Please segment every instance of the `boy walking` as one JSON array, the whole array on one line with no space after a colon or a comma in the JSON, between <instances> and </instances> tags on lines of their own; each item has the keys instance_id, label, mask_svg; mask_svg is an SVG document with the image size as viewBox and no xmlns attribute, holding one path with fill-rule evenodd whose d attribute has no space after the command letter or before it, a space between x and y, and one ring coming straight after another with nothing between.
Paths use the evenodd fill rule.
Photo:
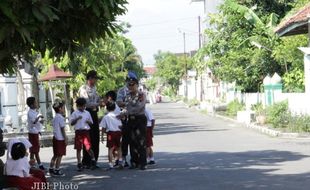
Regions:
<instances>
[{"instance_id":1,"label":"boy walking","mask_svg":"<svg viewBox=\"0 0 310 190\"><path fill-rule=\"evenodd\" d=\"M153 131L155 124L155 120L152 113L150 109L146 108L145 111L145 112L147 119L147 130L146 137L147 153L147 157L148 163L149 165L153 165L155 164L155 160L154 159L152 145L153 147Z\"/></svg>"},{"instance_id":2,"label":"boy walking","mask_svg":"<svg viewBox=\"0 0 310 190\"><path fill-rule=\"evenodd\" d=\"M51 175L59 176L63 175L63 173L60 169L60 167L62 156L66 155L67 137L65 131L65 118L63 117L64 111L64 106L62 102L57 102L53 104L53 108L56 114L55 117L52 122L53 132L54 136L53 137L53 154L54 154L51 160L49 171Z\"/></svg>"},{"instance_id":3,"label":"boy walking","mask_svg":"<svg viewBox=\"0 0 310 190\"><path fill-rule=\"evenodd\" d=\"M122 124L121 120L118 119L116 113L115 114L116 105L114 102L110 101L109 100L106 104L106 108L108 112L101 121L99 126L102 128L102 138L101 138L103 141L103 137L104 133L107 133L107 146L109 150L108 152L109 164L109 169L113 169L113 156L116 151L116 158L114 159L118 160L118 166L120 169L123 168L122 154L121 147L121 140L122 134L121 130Z\"/></svg>"},{"instance_id":4,"label":"boy walking","mask_svg":"<svg viewBox=\"0 0 310 190\"><path fill-rule=\"evenodd\" d=\"M35 97L28 97L26 101L27 104L30 109L29 110L27 114L27 118L28 134L29 140L32 145L32 147L30 149L30 159L32 160L36 159L38 165L41 170L45 170L45 169L41 162L39 154L40 148L39 135L41 131L42 127L41 123L43 122L43 116L37 112L38 105L37 104Z\"/></svg>"},{"instance_id":5,"label":"boy walking","mask_svg":"<svg viewBox=\"0 0 310 190\"><path fill-rule=\"evenodd\" d=\"M91 146L91 142L89 133L90 127L90 126L93 122L92 118L89 112L85 110L86 108L86 100L83 98L78 98L76 101L77 110L72 113L70 117L70 123L73 127L74 125L75 133L75 144L74 148L76 149L77 160L78 166L77 164L78 170L78 171L82 171L83 170L83 166L81 160L81 151L84 147L91 158L91 165L92 163L91 169L95 169L96 167L96 162L93 151L92 152Z\"/></svg>"}]
</instances>

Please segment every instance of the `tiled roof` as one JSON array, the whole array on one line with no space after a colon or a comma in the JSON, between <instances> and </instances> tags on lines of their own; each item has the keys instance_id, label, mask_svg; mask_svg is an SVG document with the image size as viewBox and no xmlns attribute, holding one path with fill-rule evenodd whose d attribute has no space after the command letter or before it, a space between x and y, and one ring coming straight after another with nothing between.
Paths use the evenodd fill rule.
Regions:
<instances>
[{"instance_id":1,"label":"tiled roof","mask_svg":"<svg viewBox=\"0 0 310 190\"><path fill-rule=\"evenodd\" d=\"M143 68L146 73L150 75L153 75L156 71L156 67L152 66L147 66Z\"/></svg>"},{"instance_id":2,"label":"tiled roof","mask_svg":"<svg viewBox=\"0 0 310 190\"><path fill-rule=\"evenodd\" d=\"M308 22L310 14L310 3L309 3L305 6L299 11L294 15L286 19L282 22L279 25L275 30L275 32L279 34L281 36L295 35L300 34L306 34L308 31Z\"/></svg>"},{"instance_id":3,"label":"tiled roof","mask_svg":"<svg viewBox=\"0 0 310 190\"><path fill-rule=\"evenodd\" d=\"M55 65L53 64L49 69L48 73L40 78L39 81L43 81L58 80L63 79L70 78L73 76L70 74L65 72L60 69Z\"/></svg>"}]
</instances>

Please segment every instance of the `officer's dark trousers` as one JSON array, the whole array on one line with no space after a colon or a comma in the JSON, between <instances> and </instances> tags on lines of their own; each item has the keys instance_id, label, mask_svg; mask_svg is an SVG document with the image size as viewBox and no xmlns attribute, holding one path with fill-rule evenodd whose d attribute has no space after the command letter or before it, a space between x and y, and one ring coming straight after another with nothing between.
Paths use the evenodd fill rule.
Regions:
<instances>
[{"instance_id":1,"label":"officer's dark trousers","mask_svg":"<svg viewBox=\"0 0 310 190\"><path fill-rule=\"evenodd\" d=\"M122 145L121 143L122 149L122 156L125 157L128 155L128 149L130 141L130 130L128 126L128 122L127 119L123 121L122 122Z\"/></svg>"},{"instance_id":2,"label":"officer's dark trousers","mask_svg":"<svg viewBox=\"0 0 310 190\"><path fill-rule=\"evenodd\" d=\"M86 109L91 115L93 122L93 123L94 124L90 125L90 129L91 128L89 132L91 141L91 149L93 150L96 161L98 160L99 152L99 147L100 135L98 119L97 111L94 111L90 109ZM87 165L90 166L91 164L91 158L84 147L83 148L83 157L82 161L83 165Z\"/></svg>"},{"instance_id":3,"label":"officer's dark trousers","mask_svg":"<svg viewBox=\"0 0 310 190\"><path fill-rule=\"evenodd\" d=\"M141 115L137 116L129 116L128 121L128 126L130 130L130 145L131 163L141 166L145 166L147 162L146 157L146 133L147 119L145 115Z\"/></svg>"}]
</instances>

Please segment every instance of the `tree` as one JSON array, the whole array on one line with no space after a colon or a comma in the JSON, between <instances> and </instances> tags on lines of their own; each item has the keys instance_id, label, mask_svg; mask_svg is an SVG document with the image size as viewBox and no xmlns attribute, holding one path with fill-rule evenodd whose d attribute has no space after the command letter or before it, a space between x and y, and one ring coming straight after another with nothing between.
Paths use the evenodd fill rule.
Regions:
<instances>
[{"instance_id":1,"label":"tree","mask_svg":"<svg viewBox=\"0 0 310 190\"><path fill-rule=\"evenodd\" d=\"M283 38L279 38L273 31L274 28L285 15L290 15L304 5L309 1L303 0L298 1L292 0L285 1L281 0L225 0L218 13L210 16L212 28L205 31L208 38L208 42L198 53L195 57L195 67L199 69L203 69L207 66L211 68L216 77L227 82L235 82L239 88L244 91L250 92L259 90L264 78L267 74L272 74L276 72L284 77L284 85L288 91L302 91L303 87L303 76L301 68L302 64L302 55L297 48L305 43L303 37L296 37L294 42ZM207 56L209 57L208 61L200 61Z\"/></svg>"},{"instance_id":2,"label":"tree","mask_svg":"<svg viewBox=\"0 0 310 190\"><path fill-rule=\"evenodd\" d=\"M171 87L172 91L176 94L181 80L185 73L185 63L184 58L176 56L176 55L169 52L163 52L159 51L156 55L154 55L157 72L156 70L155 76L157 76L161 78L165 84Z\"/></svg>"},{"instance_id":3,"label":"tree","mask_svg":"<svg viewBox=\"0 0 310 190\"><path fill-rule=\"evenodd\" d=\"M98 81L98 92L102 95L110 90L114 90L124 85L125 78L128 70L132 70L138 73L143 73L142 61L137 53L135 48L130 40L126 38L120 33L115 35L112 37L100 38L93 41L91 43L88 47L82 48L78 51L74 53L74 57L70 59L67 55L63 56L59 61L51 58L48 51L37 66L42 68L42 73L47 72L49 65L56 63L61 68L72 73L74 77L69 82L70 88L76 92L81 85L85 83L85 75L90 70L96 70L101 78L103 79ZM132 67L129 68L125 65L126 61L130 61ZM137 57L134 59L129 59L129 57Z\"/></svg>"},{"instance_id":4,"label":"tree","mask_svg":"<svg viewBox=\"0 0 310 190\"><path fill-rule=\"evenodd\" d=\"M72 1L68 0L0 0L0 7L0 73L14 72L17 67L17 60L22 58L26 61L30 62L30 57L32 50L39 51L44 57L45 50L50 50L51 57L59 58L63 56L67 53L70 57L81 47L85 47L98 37L112 36L115 32L118 26L115 22L117 16L124 14L126 10L125 6L127 2L126 0L76 0Z\"/></svg>"}]
</instances>

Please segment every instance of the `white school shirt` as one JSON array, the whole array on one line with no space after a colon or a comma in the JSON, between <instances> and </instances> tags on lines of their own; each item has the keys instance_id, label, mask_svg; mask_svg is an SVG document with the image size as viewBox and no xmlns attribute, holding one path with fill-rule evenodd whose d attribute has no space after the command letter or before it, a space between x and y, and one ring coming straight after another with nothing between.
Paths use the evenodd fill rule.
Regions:
<instances>
[{"instance_id":1,"label":"white school shirt","mask_svg":"<svg viewBox=\"0 0 310 190\"><path fill-rule=\"evenodd\" d=\"M14 176L25 177L29 177L30 175L29 173L30 169L30 165L28 161L27 157L25 157L17 160L9 159L6 161L5 168L5 174L7 175Z\"/></svg>"},{"instance_id":2,"label":"white school shirt","mask_svg":"<svg viewBox=\"0 0 310 190\"><path fill-rule=\"evenodd\" d=\"M106 129L106 132L113 131L113 132L117 131L121 131L120 126L121 128L122 124L121 120L120 120L115 116L118 116L114 113L116 112L110 112L104 116L99 125L102 128Z\"/></svg>"},{"instance_id":3,"label":"white school shirt","mask_svg":"<svg viewBox=\"0 0 310 190\"><path fill-rule=\"evenodd\" d=\"M29 109L27 116L28 130L29 133L33 134L37 134L41 131L42 127L41 123L38 121L35 123L34 123L37 118L39 114L35 109Z\"/></svg>"},{"instance_id":4,"label":"white school shirt","mask_svg":"<svg viewBox=\"0 0 310 190\"><path fill-rule=\"evenodd\" d=\"M150 109L146 108L145 110L145 114L147 118L147 127L152 127L152 120L154 120L155 119Z\"/></svg>"},{"instance_id":5,"label":"white school shirt","mask_svg":"<svg viewBox=\"0 0 310 190\"><path fill-rule=\"evenodd\" d=\"M80 116L82 116L82 119L78 120L76 124L74 125L74 129L77 130L89 130L90 128L90 127L87 123L86 121L91 121L89 122L93 123L93 121L90 114L87 110L85 110L82 112L79 110L77 110L73 112L70 117L70 122L71 124L73 120L74 120Z\"/></svg>"},{"instance_id":6,"label":"white school shirt","mask_svg":"<svg viewBox=\"0 0 310 190\"><path fill-rule=\"evenodd\" d=\"M65 128L65 119L61 114L57 113L55 116L55 117L52 122L53 132L54 136L56 140L65 140L63 135L61 131L62 128Z\"/></svg>"}]
</instances>

